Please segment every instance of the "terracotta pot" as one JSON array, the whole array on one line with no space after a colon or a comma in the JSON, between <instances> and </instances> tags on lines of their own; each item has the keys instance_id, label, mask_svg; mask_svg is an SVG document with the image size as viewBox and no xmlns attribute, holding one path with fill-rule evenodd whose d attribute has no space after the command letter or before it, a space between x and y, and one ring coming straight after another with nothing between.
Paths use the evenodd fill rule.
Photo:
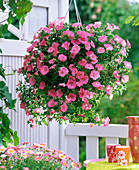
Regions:
<instances>
[{"instance_id":1,"label":"terracotta pot","mask_svg":"<svg viewBox=\"0 0 139 170\"><path fill-rule=\"evenodd\" d=\"M129 143L130 145L132 158L134 163L139 163L139 116L131 116L127 117L127 118L129 126Z\"/></svg>"}]
</instances>

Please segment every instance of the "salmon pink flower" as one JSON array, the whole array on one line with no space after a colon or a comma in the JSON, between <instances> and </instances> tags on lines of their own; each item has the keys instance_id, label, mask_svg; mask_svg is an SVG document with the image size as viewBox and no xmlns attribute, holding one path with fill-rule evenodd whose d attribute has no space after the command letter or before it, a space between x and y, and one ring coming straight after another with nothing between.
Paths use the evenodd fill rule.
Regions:
<instances>
[{"instance_id":1,"label":"salmon pink flower","mask_svg":"<svg viewBox=\"0 0 139 170\"><path fill-rule=\"evenodd\" d=\"M69 38L72 39L74 38L74 33L72 31L66 30L68 31L63 31L63 35L68 35Z\"/></svg>"},{"instance_id":2,"label":"salmon pink flower","mask_svg":"<svg viewBox=\"0 0 139 170\"><path fill-rule=\"evenodd\" d=\"M83 86L83 84L80 80L79 82L76 82L76 85L79 87Z\"/></svg>"},{"instance_id":3,"label":"salmon pink flower","mask_svg":"<svg viewBox=\"0 0 139 170\"><path fill-rule=\"evenodd\" d=\"M58 21L55 23L55 27L57 30L61 30L63 27L63 22L62 21Z\"/></svg>"},{"instance_id":4,"label":"salmon pink flower","mask_svg":"<svg viewBox=\"0 0 139 170\"><path fill-rule=\"evenodd\" d=\"M23 167L23 170L31 170L27 167Z\"/></svg>"},{"instance_id":5,"label":"salmon pink flower","mask_svg":"<svg viewBox=\"0 0 139 170\"><path fill-rule=\"evenodd\" d=\"M54 69L56 66L56 64L54 64L48 69Z\"/></svg>"},{"instance_id":6,"label":"salmon pink flower","mask_svg":"<svg viewBox=\"0 0 139 170\"><path fill-rule=\"evenodd\" d=\"M52 98L48 103L49 108L50 107L53 107L57 105L59 103L55 102Z\"/></svg>"},{"instance_id":7,"label":"salmon pink flower","mask_svg":"<svg viewBox=\"0 0 139 170\"><path fill-rule=\"evenodd\" d=\"M63 94L61 90L59 90L61 89L57 90L56 94L57 93L58 98L61 98Z\"/></svg>"},{"instance_id":8,"label":"salmon pink flower","mask_svg":"<svg viewBox=\"0 0 139 170\"><path fill-rule=\"evenodd\" d=\"M27 52L29 52L33 50L34 48L34 46L32 44L31 46L27 48Z\"/></svg>"},{"instance_id":9,"label":"salmon pink flower","mask_svg":"<svg viewBox=\"0 0 139 170\"><path fill-rule=\"evenodd\" d=\"M113 92L113 88L109 85L107 85L105 89L106 93L108 93L108 94Z\"/></svg>"},{"instance_id":10,"label":"salmon pink flower","mask_svg":"<svg viewBox=\"0 0 139 170\"><path fill-rule=\"evenodd\" d=\"M46 75L49 71L49 70L48 66L41 66L39 69L42 75Z\"/></svg>"},{"instance_id":11,"label":"salmon pink flower","mask_svg":"<svg viewBox=\"0 0 139 170\"><path fill-rule=\"evenodd\" d=\"M78 74L78 70L79 69L75 68L74 69L73 68L71 72L73 76L76 76L77 72Z\"/></svg>"},{"instance_id":12,"label":"salmon pink flower","mask_svg":"<svg viewBox=\"0 0 139 170\"><path fill-rule=\"evenodd\" d=\"M52 53L54 50L54 48L53 47L49 47L47 51L48 53Z\"/></svg>"},{"instance_id":13,"label":"salmon pink flower","mask_svg":"<svg viewBox=\"0 0 139 170\"><path fill-rule=\"evenodd\" d=\"M87 103L83 103L82 108L84 110L90 110L92 106L91 104Z\"/></svg>"},{"instance_id":14,"label":"salmon pink flower","mask_svg":"<svg viewBox=\"0 0 139 170\"><path fill-rule=\"evenodd\" d=\"M108 126L110 121L109 117L105 117L107 118L103 119L104 127Z\"/></svg>"},{"instance_id":15,"label":"salmon pink flower","mask_svg":"<svg viewBox=\"0 0 139 170\"><path fill-rule=\"evenodd\" d=\"M83 84L87 84L89 80L89 77L86 75L83 76L83 77L79 79Z\"/></svg>"},{"instance_id":16,"label":"salmon pink flower","mask_svg":"<svg viewBox=\"0 0 139 170\"><path fill-rule=\"evenodd\" d=\"M129 41L127 39L127 44L128 48L131 48L131 45Z\"/></svg>"},{"instance_id":17,"label":"salmon pink flower","mask_svg":"<svg viewBox=\"0 0 139 170\"><path fill-rule=\"evenodd\" d=\"M60 54L58 58L59 60L63 62L67 60L67 56L66 56L62 54Z\"/></svg>"},{"instance_id":18,"label":"salmon pink flower","mask_svg":"<svg viewBox=\"0 0 139 170\"><path fill-rule=\"evenodd\" d=\"M99 36L99 37L98 41L103 42L107 41L107 36L103 35L104 36Z\"/></svg>"},{"instance_id":19,"label":"salmon pink flower","mask_svg":"<svg viewBox=\"0 0 139 170\"><path fill-rule=\"evenodd\" d=\"M94 69L94 68L91 63L87 64L86 63L85 68L86 68L90 70Z\"/></svg>"},{"instance_id":20,"label":"salmon pink flower","mask_svg":"<svg viewBox=\"0 0 139 170\"><path fill-rule=\"evenodd\" d=\"M67 98L68 98L69 101L75 101L76 99L76 95L71 93L70 93Z\"/></svg>"},{"instance_id":21,"label":"salmon pink flower","mask_svg":"<svg viewBox=\"0 0 139 170\"><path fill-rule=\"evenodd\" d=\"M92 43L90 43L93 48L95 48L95 45L93 41L90 42Z\"/></svg>"},{"instance_id":22,"label":"salmon pink flower","mask_svg":"<svg viewBox=\"0 0 139 170\"><path fill-rule=\"evenodd\" d=\"M39 88L43 90L45 87L45 82L41 82Z\"/></svg>"},{"instance_id":23,"label":"salmon pink flower","mask_svg":"<svg viewBox=\"0 0 139 170\"><path fill-rule=\"evenodd\" d=\"M96 59L92 59L91 63L94 64L95 64L99 61Z\"/></svg>"},{"instance_id":24,"label":"salmon pink flower","mask_svg":"<svg viewBox=\"0 0 139 170\"><path fill-rule=\"evenodd\" d=\"M102 47L99 47L97 50L98 53L104 53L105 51L106 50Z\"/></svg>"},{"instance_id":25,"label":"salmon pink flower","mask_svg":"<svg viewBox=\"0 0 139 170\"><path fill-rule=\"evenodd\" d=\"M121 76L117 73L120 73L120 71L114 71L113 74L115 78L119 79L120 77Z\"/></svg>"},{"instance_id":26,"label":"salmon pink flower","mask_svg":"<svg viewBox=\"0 0 139 170\"><path fill-rule=\"evenodd\" d=\"M101 86L100 82L96 81L95 81L91 84L95 87L97 87Z\"/></svg>"},{"instance_id":27,"label":"salmon pink flower","mask_svg":"<svg viewBox=\"0 0 139 170\"><path fill-rule=\"evenodd\" d=\"M29 71L33 70L33 65L31 64L29 65L27 70Z\"/></svg>"},{"instance_id":28,"label":"salmon pink flower","mask_svg":"<svg viewBox=\"0 0 139 170\"><path fill-rule=\"evenodd\" d=\"M105 29L111 30L113 33L114 29L108 22L107 25L108 27Z\"/></svg>"},{"instance_id":29,"label":"salmon pink flower","mask_svg":"<svg viewBox=\"0 0 139 170\"><path fill-rule=\"evenodd\" d=\"M54 64L55 62L54 58L53 60L52 58L50 61L49 59L49 64Z\"/></svg>"},{"instance_id":30,"label":"salmon pink flower","mask_svg":"<svg viewBox=\"0 0 139 170\"><path fill-rule=\"evenodd\" d=\"M75 28L83 26L80 24L82 23L76 23L72 24L72 27L76 27Z\"/></svg>"},{"instance_id":31,"label":"salmon pink flower","mask_svg":"<svg viewBox=\"0 0 139 170\"><path fill-rule=\"evenodd\" d=\"M66 112L68 108L68 107L65 102L62 106L61 104L61 110L62 112Z\"/></svg>"},{"instance_id":32,"label":"salmon pink flower","mask_svg":"<svg viewBox=\"0 0 139 170\"><path fill-rule=\"evenodd\" d=\"M32 76L29 80L30 85L33 86L36 82L36 81Z\"/></svg>"},{"instance_id":33,"label":"salmon pink flower","mask_svg":"<svg viewBox=\"0 0 139 170\"><path fill-rule=\"evenodd\" d=\"M77 78L80 79L84 77L84 72L82 71L78 71L76 75Z\"/></svg>"},{"instance_id":34,"label":"salmon pink flower","mask_svg":"<svg viewBox=\"0 0 139 170\"><path fill-rule=\"evenodd\" d=\"M22 68L19 68L18 71L18 73L22 73Z\"/></svg>"},{"instance_id":35,"label":"salmon pink flower","mask_svg":"<svg viewBox=\"0 0 139 170\"><path fill-rule=\"evenodd\" d=\"M66 50L69 50L70 43L67 41L63 43L61 47L62 47Z\"/></svg>"},{"instance_id":36,"label":"salmon pink flower","mask_svg":"<svg viewBox=\"0 0 139 170\"><path fill-rule=\"evenodd\" d=\"M132 67L131 62L124 61L124 64L126 68L132 69Z\"/></svg>"},{"instance_id":37,"label":"salmon pink flower","mask_svg":"<svg viewBox=\"0 0 139 170\"><path fill-rule=\"evenodd\" d=\"M119 86L121 85L121 83L119 79L118 79L114 82Z\"/></svg>"},{"instance_id":38,"label":"salmon pink flower","mask_svg":"<svg viewBox=\"0 0 139 170\"><path fill-rule=\"evenodd\" d=\"M100 71L104 70L104 66L103 66L100 64L96 64L95 67Z\"/></svg>"},{"instance_id":39,"label":"salmon pink flower","mask_svg":"<svg viewBox=\"0 0 139 170\"><path fill-rule=\"evenodd\" d=\"M105 46L106 50L111 51L113 50L113 46L110 44L104 44L104 48Z\"/></svg>"},{"instance_id":40,"label":"salmon pink flower","mask_svg":"<svg viewBox=\"0 0 139 170\"><path fill-rule=\"evenodd\" d=\"M100 75L99 71L97 71L93 70L92 72L91 70L90 78L92 78L94 80L98 79L100 76Z\"/></svg>"},{"instance_id":41,"label":"salmon pink flower","mask_svg":"<svg viewBox=\"0 0 139 170\"><path fill-rule=\"evenodd\" d=\"M127 83L129 80L129 76L128 75L124 75L121 80L123 83Z\"/></svg>"},{"instance_id":42,"label":"salmon pink flower","mask_svg":"<svg viewBox=\"0 0 139 170\"><path fill-rule=\"evenodd\" d=\"M39 108L37 108L33 110L35 113L41 113L41 109Z\"/></svg>"},{"instance_id":43,"label":"salmon pink flower","mask_svg":"<svg viewBox=\"0 0 139 170\"><path fill-rule=\"evenodd\" d=\"M75 89L76 87L76 81L69 79L66 85L67 85L68 89Z\"/></svg>"},{"instance_id":44,"label":"salmon pink flower","mask_svg":"<svg viewBox=\"0 0 139 170\"><path fill-rule=\"evenodd\" d=\"M93 26L95 27L93 28L100 28L102 23L101 22L100 20L99 22L95 22Z\"/></svg>"},{"instance_id":45,"label":"salmon pink flower","mask_svg":"<svg viewBox=\"0 0 139 170\"><path fill-rule=\"evenodd\" d=\"M82 60L78 62L80 64L78 65L84 66L88 63L87 62L83 57Z\"/></svg>"},{"instance_id":46,"label":"salmon pink flower","mask_svg":"<svg viewBox=\"0 0 139 170\"><path fill-rule=\"evenodd\" d=\"M53 49L57 49L59 45L59 43L55 42L53 42L52 45Z\"/></svg>"},{"instance_id":47,"label":"salmon pink flower","mask_svg":"<svg viewBox=\"0 0 139 170\"><path fill-rule=\"evenodd\" d=\"M54 99L57 95L54 89L50 89L52 90L48 90L48 96L52 96Z\"/></svg>"},{"instance_id":48,"label":"salmon pink flower","mask_svg":"<svg viewBox=\"0 0 139 170\"><path fill-rule=\"evenodd\" d=\"M114 40L118 43L120 43L122 39L122 38L117 35L115 35Z\"/></svg>"},{"instance_id":49,"label":"salmon pink flower","mask_svg":"<svg viewBox=\"0 0 139 170\"><path fill-rule=\"evenodd\" d=\"M70 71L71 71L76 67L72 64L70 64L69 67Z\"/></svg>"},{"instance_id":50,"label":"salmon pink flower","mask_svg":"<svg viewBox=\"0 0 139 170\"><path fill-rule=\"evenodd\" d=\"M60 70L57 72L59 72L59 76L63 77L68 74L69 71L68 70L66 67L60 67Z\"/></svg>"},{"instance_id":51,"label":"salmon pink flower","mask_svg":"<svg viewBox=\"0 0 139 170\"><path fill-rule=\"evenodd\" d=\"M118 59L115 59L115 61L117 61L120 66L121 62L121 58L120 55Z\"/></svg>"},{"instance_id":52,"label":"salmon pink flower","mask_svg":"<svg viewBox=\"0 0 139 170\"><path fill-rule=\"evenodd\" d=\"M66 84L64 83L60 83L59 86L66 87Z\"/></svg>"},{"instance_id":53,"label":"salmon pink flower","mask_svg":"<svg viewBox=\"0 0 139 170\"><path fill-rule=\"evenodd\" d=\"M122 47L120 53L125 56L126 56L126 51L124 47Z\"/></svg>"},{"instance_id":54,"label":"salmon pink flower","mask_svg":"<svg viewBox=\"0 0 139 170\"><path fill-rule=\"evenodd\" d=\"M70 51L72 55L74 55L78 54L80 50L80 46L79 46L75 44Z\"/></svg>"},{"instance_id":55,"label":"salmon pink flower","mask_svg":"<svg viewBox=\"0 0 139 170\"><path fill-rule=\"evenodd\" d=\"M99 116L98 116L93 119L97 122L101 121L100 120Z\"/></svg>"}]
</instances>

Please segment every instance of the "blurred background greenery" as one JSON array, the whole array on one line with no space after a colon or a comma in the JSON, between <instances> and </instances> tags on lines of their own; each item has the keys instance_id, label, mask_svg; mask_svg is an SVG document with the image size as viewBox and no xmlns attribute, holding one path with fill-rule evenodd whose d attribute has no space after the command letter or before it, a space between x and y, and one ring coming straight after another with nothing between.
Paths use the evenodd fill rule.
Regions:
<instances>
[{"instance_id":1,"label":"blurred background greenery","mask_svg":"<svg viewBox=\"0 0 139 170\"><path fill-rule=\"evenodd\" d=\"M96 112L101 114L103 116L109 116L111 120L110 124L111 123L119 124L125 124L127 123L126 116L133 115L138 115L139 117L139 26L132 26L132 23L126 25L124 22L127 17L130 16L134 15L138 10L139 13L139 1L138 3L133 0L127 1L129 0L76 0L79 12L81 17L82 23L86 25L92 23L96 21L101 21L104 23L108 23L117 25L120 27L120 31L115 31L115 34L116 33L124 39L128 39L131 43L132 47L130 51L129 56L127 60L131 62L133 66L133 71L130 75L130 80L128 84L127 91L124 92L122 96L115 95L113 99L111 100L110 100L106 97L101 100L100 105L96 108ZM80 161L82 162L87 159L86 158L86 144L85 137L80 137ZM105 138L100 138L99 147L100 152L99 155L100 159L105 157ZM77 22L74 4L72 4L70 10L70 23ZM124 145L125 144L125 140L124 139L120 139L120 143ZM84 168L82 167L82 169L86 169Z\"/></svg>"}]
</instances>

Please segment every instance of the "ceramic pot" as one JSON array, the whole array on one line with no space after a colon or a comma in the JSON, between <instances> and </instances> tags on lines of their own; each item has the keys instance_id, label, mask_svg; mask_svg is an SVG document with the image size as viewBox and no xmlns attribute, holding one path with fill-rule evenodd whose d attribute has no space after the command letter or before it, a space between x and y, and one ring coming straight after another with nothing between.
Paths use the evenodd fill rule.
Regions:
<instances>
[{"instance_id":1,"label":"ceramic pot","mask_svg":"<svg viewBox=\"0 0 139 170\"><path fill-rule=\"evenodd\" d=\"M130 145L132 158L134 163L139 163L139 116L131 116L127 117L127 118L129 126L129 143Z\"/></svg>"}]
</instances>

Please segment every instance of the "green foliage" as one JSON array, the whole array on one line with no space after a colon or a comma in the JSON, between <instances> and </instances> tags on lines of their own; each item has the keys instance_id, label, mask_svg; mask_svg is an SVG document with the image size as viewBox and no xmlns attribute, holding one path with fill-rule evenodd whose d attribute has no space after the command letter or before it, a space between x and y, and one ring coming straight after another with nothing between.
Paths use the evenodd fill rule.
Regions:
<instances>
[{"instance_id":1,"label":"green foliage","mask_svg":"<svg viewBox=\"0 0 139 170\"><path fill-rule=\"evenodd\" d=\"M0 38L3 37L5 37L5 35L8 31L8 25L13 23L17 17L17 19L21 22L22 26L25 20L25 18L28 12L29 13L31 11L33 3L29 0L10 0L8 1L0 1L0 8L3 12L7 9L4 7L8 7L9 11L9 15L7 20L8 24L0 25Z\"/></svg>"},{"instance_id":2,"label":"green foliage","mask_svg":"<svg viewBox=\"0 0 139 170\"><path fill-rule=\"evenodd\" d=\"M105 98L101 100L100 107L97 108L96 112L98 112L105 116L107 115L110 117L111 121L111 123L114 123L127 124L127 120L126 117L128 116L132 116L134 115L139 116L139 80L138 74L139 72L139 68L135 68L134 72L132 73L130 73L130 82L128 83L126 92L124 92L122 97L121 97L117 95L114 96L113 100L110 101L108 98Z\"/></svg>"},{"instance_id":3,"label":"green foliage","mask_svg":"<svg viewBox=\"0 0 139 170\"><path fill-rule=\"evenodd\" d=\"M136 12L138 13L134 16L128 16L130 17L126 18L125 23L126 24L132 23L130 22L133 21L133 24L131 25L135 26L139 26L139 12Z\"/></svg>"},{"instance_id":4,"label":"green foliage","mask_svg":"<svg viewBox=\"0 0 139 170\"><path fill-rule=\"evenodd\" d=\"M4 79L5 81L0 81L0 101L4 102L3 103L3 104L0 108L0 143L4 143L2 144L6 145L6 142L10 142L16 144L14 145L18 145L19 144L19 140L17 134L17 132L13 132L10 127L10 121L8 117L8 114L4 113L4 111L6 108L13 109L15 108L16 99L13 100L12 98L12 94L8 92L10 91L9 90L8 87L7 87L5 82L6 80L5 70L2 66L2 64L0 64L0 77ZM13 139L11 138L13 135Z\"/></svg>"}]
</instances>

